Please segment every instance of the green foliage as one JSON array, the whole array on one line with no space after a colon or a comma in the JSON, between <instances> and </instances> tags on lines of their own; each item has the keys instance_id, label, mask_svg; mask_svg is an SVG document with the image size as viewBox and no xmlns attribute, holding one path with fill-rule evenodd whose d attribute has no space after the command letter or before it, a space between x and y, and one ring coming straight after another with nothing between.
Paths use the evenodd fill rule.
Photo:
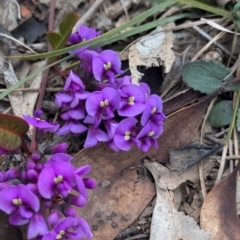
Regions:
<instances>
[{"instance_id":1,"label":"green foliage","mask_svg":"<svg viewBox=\"0 0 240 240\"><path fill-rule=\"evenodd\" d=\"M59 33L52 31L48 32L47 34L47 38L52 47L56 50L64 47L71 33L72 29L76 23L78 19L78 15L72 12L73 13L69 13L64 20L60 23L59 28Z\"/></svg>"},{"instance_id":2,"label":"green foliage","mask_svg":"<svg viewBox=\"0 0 240 240\"><path fill-rule=\"evenodd\" d=\"M0 112L0 148L4 149L5 150L12 151L17 149L21 146L22 142L22 135L26 133L29 129L29 125L21 118L16 116L5 114L1 114Z\"/></svg>"},{"instance_id":3,"label":"green foliage","mask_svg":"<svg viewBox=\"0 0 240 240\"><path fill-rule=\"evenodd\" d=\"M213 61L199 60L201 61L190 62L184 65L182 69L182 74L184 82L188 84L188 86L194 89L203 93L209 94L213 92L219 88L225 83L224 79L229 75L229 72L226 67L219 63ZM238 89L238 87L237 86L233 86L226 89L229 91L233 91ZM230 77L226 80L228 81L232 79L232 77Z\"/></svg>"},{"instance_id":4,"label":"green foliage","mask_svg":"<svg viewBox=\"0 0 240 240\"><path fill-rule=\"evenodd\" d=\"M218 102L212 109L209 115L208 122L214 127L223 127L229 125L231 121L233 113L232 101L228 101L225 100Z\"/></svg>"}]
</instances>

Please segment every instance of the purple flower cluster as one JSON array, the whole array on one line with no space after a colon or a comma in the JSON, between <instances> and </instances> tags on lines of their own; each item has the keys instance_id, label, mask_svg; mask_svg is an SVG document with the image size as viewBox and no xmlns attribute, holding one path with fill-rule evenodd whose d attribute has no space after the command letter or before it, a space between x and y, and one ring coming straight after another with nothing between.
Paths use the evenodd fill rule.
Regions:
<instances>
[{"instance_id":1,"label":"purple flower cluster","mask_svg":"<svg viewBox=\"0 0 240 240\"><path fill-rule=\"evenodd\" d=\"M78 240L82 238L91 238L92 234L89 226L85 219L79 216L73 206L82 207L86 205L88 196L87 189L94 189L97 183L92 179L84 176L91 172L91 166L87 165L76 168L71 164L72 157L64 152L67 147L66 142L55 146L49 146L44 151L45 154L53 154L46 163L42 163L43 154L35 153L27 160L23 169L18 168L9 169L8 171L0 173L0 209L9 215L9 221L12 225L19 226L28 224L27 238L31 239L35 238L39 240L68 239Z\"/></svg>"},{"instance_id":2,"label":"purple flower cluster","mask_svg":"<svg viewBox=\"0 0 240 240\"><path fill-rule=\"evenodd\" d=\"M85 47L74 51L80 60L80 70L76 72L71 71L66 81L62 92L57 93L55 97L55 103L62 111L61 117L66 123L56 132L60 135L64 135L69 133L78 134L87 132L87 135L84 147L91 147L100 142L107 142L109 147L116 151L122 150L127 151L131 148L132 143L145 152L149 150L151 146L158 147L157 138L163 133L163 122L166 118L162 111L162 99L156 94L151 95L150 89L146 83L140 83L139 85L131 84L131 76L125 76L121 78L116 78L116 75L123 73L121 69L121 62L117 53L111 50L105 50L97 49L91 50ZM80 26L78 33L70 35L69 41L74 44L97 37L99 34L96 30L84 26Z\"/></svg>"}]
</instances>

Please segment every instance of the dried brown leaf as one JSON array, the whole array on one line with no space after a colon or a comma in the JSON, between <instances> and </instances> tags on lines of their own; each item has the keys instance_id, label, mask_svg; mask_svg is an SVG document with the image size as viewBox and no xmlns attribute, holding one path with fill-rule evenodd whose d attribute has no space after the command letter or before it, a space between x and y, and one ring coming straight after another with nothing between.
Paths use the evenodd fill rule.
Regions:
<instances>
[{"instance_id":1,"label":"dried brown leaf","mask_svg":"<svg viewBox=\"0 0 240 240\"><path fill-rule=\"evenodd\" d=\"M203 204L201 212L200 224L203 229L211 234L211 240L235 240L239 239L240 233L240 222L237 216L236 211L236 184L239 167L239 165L234 171L234 172L226 178L217 184L210 192L207 196Z\"/></svg>"}]
</instances>

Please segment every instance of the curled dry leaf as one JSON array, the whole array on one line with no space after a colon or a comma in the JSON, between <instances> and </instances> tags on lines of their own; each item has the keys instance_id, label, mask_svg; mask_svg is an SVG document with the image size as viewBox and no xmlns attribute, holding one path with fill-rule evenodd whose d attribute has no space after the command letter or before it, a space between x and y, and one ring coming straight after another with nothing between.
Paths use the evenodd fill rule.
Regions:
<instances>
[{"instance_id":1,"label":"curled dry leaf","mask_svg":"<svg viewBox=\"0 0 240 240\"><path fill-rule=\"evenodd\" d=\"M230 175L215 186L206 197L202 207L201 214L200 223L202 228L207 231L211 234L211 240L235 240L239 239L240 233L240 222L237 216L236 201L236 186L237 178L239 174L239 164L231 175Z\"/></svg>"},{"instance_id":2,"label":"curled dry leaf","mask_svg":"<svg viewBox=\"0 0 240 240\"><path fill-rule=\"evenodd\" d=\"M185 216L183 212L178 212L174 207L174 198L172 198L170 193L169 188L176 188L183 182L190 177L194 178L197 174L188 175L186 171L182 176L178 173L174 172L170 172L166 167L155 162L145 161L144 165L149 169L153 176L155 180L157 191L157 196L156 203L153 214L152 220L150 240L173 240L177 239L192 240L209 240L210 238L209 234L199 228L195 221L190 216Z\"/></svg>"},{"instance_id":3,"label":"curled dry leaf","mask_svg":"<svg viewBox=\"0 0 240 240\"><path fill-rule=\"evenodd\" d=\"M29 115L33 115L34 107L38 96L38 92L24 92L18 91L16 92L12 92L9 96L9 97L13 111L16 116L22 117L23 114ZM37 70L45 65L45 60L43 61L37 62L31 65L31 68L27 63L24 68L22 66L21 72L18 74L22 75L23 71L26 74L30 74ZM29 87L30 88L40 88L41 83L42 79L42 75L41 73L37 75L36 75L32 81ZM6 82L7 80L4 74L5 80ZM30 68L30 72L28 73L29 68ZM21 76L21 78L25 77L26 75L25 76Z\"/></svg>"},{"instance_id":4,"label":"curled dry leaf","mask_svg":"<svg viewBox=\"0 0 240 240\"><path fill-rule=\"evenodd\" d=\"M143 75L136 69L140 66L143 66L147 68L152 67L156 67L162 65L165 67L165 71L167 74L170 70L174 61L175 57L174 52L170 49L172 48L175 37L171 31L167 31L167 29L174 27L174 23L170 23L163 27L159 27L153 31L149 34L141 38L140 40L130 47L129 56L129 65L132 77L132 82L136 84L140 81Z\"/></svg>"}]
</instances>

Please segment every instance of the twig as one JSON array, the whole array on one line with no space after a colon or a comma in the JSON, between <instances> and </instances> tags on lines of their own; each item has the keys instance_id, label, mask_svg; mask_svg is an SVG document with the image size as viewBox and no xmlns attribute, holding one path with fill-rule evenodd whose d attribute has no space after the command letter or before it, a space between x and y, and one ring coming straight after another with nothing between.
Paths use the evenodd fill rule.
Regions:
<instances>
[{"instance_id":1,"label":"twig","mask_svg":"<svg viewBox=\"0 0 240 240\"><path fill-rule=\"evenodd\" d=\"M138 235L132 236L125 239L123 240L133 240L146 239L146 238L149 239L149 234L140 234Z\"/></svg>"},{"instance_id":2,"label":"twig","mask_svg":"<svg viewBox=\"0 0 240 240\"><path fill-rule=\"evenodd\" d=\"M225 145L223 149L221 160L219 169L215 184L217 184L220 180L223 174L224 169L225 165L227 152L228 148L228 145Z\"/></svg>"},{"instance_id":3,"label":"twig","mask_svg":"<svg viewBox=\"0 0 240 240\"><path fill-rule=\"evenodd\" d=\"M42 104L44 96L47 83L48 76L49 72L50 69L48 68L44 71L43 76L43 77L41 85L41 91L40 91L36 107L37 109L41 109ZM51 0L50 10L49 17L48 26L48 30L51 31L53 29L53 25L55 12L55 8L56 0ZM37 144L35 140L35 129L33 132L32 139L30 147L30 151L33 152L37 149ZM51 51L52 49L51 45L48 42L48 51Z\"/></svg>"},{"instance_id":4,"label":"twig","mask_svg":"<svg viewBox=\"0 0 240 240\"><path fill-rule=\"evenodd\" d=\"M195 60L204 52L213 44L217 45L216 42L217 40L226 34L226 32L221 32L218 34L213 38L211 36L211 39L197 54L193 57L191 61L194 61ZM229 55L229 51L225 49L226 50L228 55ZM197 28L196 26L192 27L196 29ZM231 27L234 25L229 26ZM219 45L218 46L219 48Z\"/></svg>"},{"instance_id":5,"label":"twig","mask_svg":"<svg viewBox=\"0 0 240 240\"><path fill-rule=\"evenodd\" d=\"M207 194L205 183L203 170L203 166L202 161L200 161L199 166L199 173L201 189L203 198L204 200ZM204 129L207 119L214 104L217 98L216 96L210 103L206 113L202 124L200 140L200 144L204 143L203 142Z\"/></svg>"},{"instance_id":6,"label":"twig","mask_svg":"<svg viewBox=\"0 0 240 240\"><path fill-rule=\"evenodd\" d=\"M0 33L0 36L7 38L13 41L26 48L31 51L31 52L36 53L35 51L28 46L23 43L20 41L12 37L5 34Z\"/></svg>"},{"instance_id":7,"label":"twig","mask_svg":"<svg viewBox=\"0 0 240 240\"><path fill-rule=\"evenodd\" d=\"M234 152L235 156L238 156L239 152L238 147L238 136L236 128L236 126L235 126L233 134L233 140L234 148ZM235 167L238 163L238 161L235 161Z\"/></svg>"},{"instance_id":8,"label":"twig","mask_svg":"<svg viewBox=\"0 0 240 240\"><path fill-rule=\"evenodd\" d=\"M197 26L193 26L194 29L200 34L208 40L211 41L213 38L206 32L201 29ZM230 53L228 49L227 49L221 44L214 40L212 43L213 43L218 47L224 52L229 55L230 55ZM217 35L219 35L219 38L226 34L225 32L221 32ZM230 28L234 26L232 25L231 25ZM215 35L214 39L216 37ZM220 34L221 33L223 34Z\"/></svg>"},{"instance_id":9,"label":"twig","mask_svg":"<svg viewBox=\"0 0 240 240\"><path fill-rule=\"evenodd\" d=\"M105 0L96 0L94 3L88 10L78 21L73 28L72 31L74 33L78 31L78 28L80 25L85 23L92 17L99 7Z\"/></svg>"},{"instance_id":10,"label":"twig","mask_svg":"<svg viewBox=\"0 0 240 240\"><path fill-rule=\"evenodd\" d=\"M214 135L217 139L218 138L222 136L226 133L228 132L229 128L225 129L218 133Z\"/></svg>"},{"instance_id":11,"label":"twig","mask_svg":"<svg viewBox=\"0 0 240 240\"><path fill-rule=\"evenodd\" d=\"M230 138L229 145L229 156L230 158L233 154L233 142ZM230 159L230 173L234 172L233 171L233 159Z\"/></svg>"},{"instance_id":12,"label":"twig","mask_svg":"<svg viewBox=\"0 0 240 240\"><path fill-rule=\"evenodd\" d=\"M12 91L13 92L20 92L18 91L27 92L38 92L42 89L40 88L19 88ZM50 92L57 92L62 90L62 88L46 88L45 91ZM0 93L5 91L7 89L0 89Z\"/></svg>"}]
</instances>

